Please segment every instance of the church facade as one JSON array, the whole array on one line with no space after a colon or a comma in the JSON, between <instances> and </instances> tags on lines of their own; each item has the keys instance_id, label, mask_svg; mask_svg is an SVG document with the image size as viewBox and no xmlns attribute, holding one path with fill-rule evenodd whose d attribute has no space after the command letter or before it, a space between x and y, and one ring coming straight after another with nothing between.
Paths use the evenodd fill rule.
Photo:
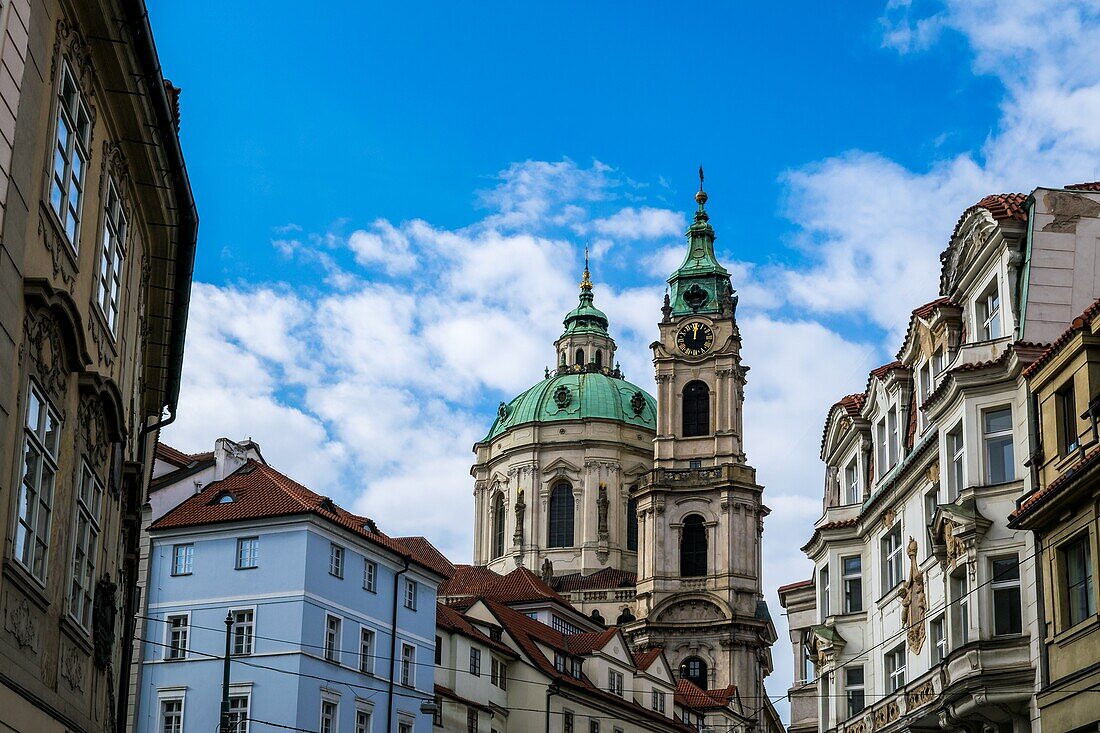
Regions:
<instances>
[{"instance_id":1,"label":"church facade","mask_svg":"<svg viewBox=\"0 0 1100 733\"><path fill-rule=\"evenodd\" d=\"M684 261L669 279L657 333L652 345L657 396L622 379L606 315L596 307L586 262L577 307L564 318L564 332L555 343L555 367L542 381L498 408L498 416L485 438L474 446L475 512L474 563L503 574L522 566L540 574L555 590L596 621L621 627L635 650L661 648L679 676L707 690L734 687L762 731L778 722L764 692L764 677L771 672L770 647L776 636L761 590L761 537L767 509L743 447L742 413L747 367L741 363L735 296L728 273L714 256L715 233L705 207L708 198L701 185Z\"/></svg>"}]
</instances>

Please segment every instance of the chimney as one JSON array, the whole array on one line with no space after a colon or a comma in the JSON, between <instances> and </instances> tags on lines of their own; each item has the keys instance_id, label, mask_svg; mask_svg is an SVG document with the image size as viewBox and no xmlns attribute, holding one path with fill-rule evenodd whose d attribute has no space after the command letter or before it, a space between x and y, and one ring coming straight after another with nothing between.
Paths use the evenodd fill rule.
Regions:
<instances>
[{"instance_id":1,"label":"chimney","mask_svg":"<svg viewBox=\"0 0 1100 733\"><path fill-rule=\"evenodd\" d=\"M250 456L250 440L244 444L239 444L227 438L220 438L216 441L214 450L215 466L213 481L218 481L233 473L246 463Z\"/></svg>"}]
</instances>

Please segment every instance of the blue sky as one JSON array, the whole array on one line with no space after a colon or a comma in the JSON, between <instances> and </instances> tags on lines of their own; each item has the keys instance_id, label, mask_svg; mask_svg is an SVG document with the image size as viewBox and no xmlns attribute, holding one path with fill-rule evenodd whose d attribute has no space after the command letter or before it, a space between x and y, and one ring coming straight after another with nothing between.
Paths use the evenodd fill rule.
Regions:
<instances>
[{"instance_id":1,"label":"blue sky","mask_svg":"<svg viewBox=\"0 0 1100 733\"><path fill-rule=\"evenodd\" d=\"M862 390L869 370L893 357L912 308L937 296L938 257L960 212L985 194L1100 179L1100 74L1093 51L1100 42L1100 4L1095 0L1054 4L1016 1L812 3L582 3L530 6L513 3L329 3L320 14L291 3L151 2L151 16L165 73L182 89L182 139L200 214L200 239L179 422L164 437L184 450L206 450L218 436L258 439L269 462L335 500L375 517L386 532L425 534L457 561L469 561L472 526L470 446L488 430L497 404L539 380L566 311L574 305L583 245L591 242L597 304L608 313L627 377L648 388L652 381L647 345L655 336L664 277L679 263L700 162L704 165L720 256L734 276L748 375L745 444L767 490L765 588L780 626L774 588L809 573L791 538L807 537L820 511L822 468L816 454L825 411L842 394ZM780 641L769 691L781 695L791 680L790 649Z\"/></svg>"}]
</instances>

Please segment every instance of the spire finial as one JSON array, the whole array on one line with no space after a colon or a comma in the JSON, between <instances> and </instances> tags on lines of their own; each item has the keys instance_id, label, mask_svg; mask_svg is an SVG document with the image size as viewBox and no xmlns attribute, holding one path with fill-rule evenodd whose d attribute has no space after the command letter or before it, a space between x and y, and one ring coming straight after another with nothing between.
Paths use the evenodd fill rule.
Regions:
<instances>
[{"instance_id":1,"label":"spire finial","mask_svg":"<svg viewBox=\"0 0 1100 733\"><path fill-rule=\"evenodd\" d=\"M585 250L584 269L580 286L581 292L591 292L593 287L590 279L589 264L589 249L588 244L586 241Z\"/></svg>"},{"instance_id":2,"label":"spire finial","mask_svg":"<svg viewBox=\"0 0 1100 733\"><path fill-rule=\"evenodd\" d=\"M704 178L704 173L703 166L700 164L699 171L699 179L700 183L699 190L695 197L695 199L699 205L701 210L708 198L706 193L703 188Z\"/></svg>"}]
</instances>

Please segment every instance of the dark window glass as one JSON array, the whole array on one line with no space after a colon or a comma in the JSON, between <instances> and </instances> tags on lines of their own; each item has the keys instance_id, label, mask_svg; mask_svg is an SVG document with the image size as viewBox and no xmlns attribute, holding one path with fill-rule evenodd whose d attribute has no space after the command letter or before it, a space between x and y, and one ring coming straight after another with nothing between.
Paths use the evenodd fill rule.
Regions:
<instances>
[{"instance_id":1,"label":"dark window glass","mask_svg":"<svg viewBox=\"0 0 1100 733\"><path fill-rule=\"evenodd\" d=\"M582 349L578 349L576 352L575 364L580 365L584 363L584 353Z\"/></svg>"},{"instance_id":2,"label":"dark window glass","mask_svg":"<svg viewBox=\"0 0 1100 733\"><path fill-rule=\"evenodd\" d=\"M682 531L680 567L682 576L689 577L707 575L707 545L706 530L701 516L692 514L684 519Z\"/></svg>"},{"instance_id":3,"label":"dark window glass","mask_svg":"<svg viewBox=\"0 0 1100 733\"><path fill-rule=\"evenodd\" d=\"M635 552L638 548L638 532L637 509L637 500L633 498L628 499L627 512L627 549Z\"/></svg>"},{"instance_id":4,"label":"dark window glass","mask_svg":"<svg viewBox=\"0 0 1100 733\"><path fill-rule=\"evenodd\" d=\"M702 689L707 689L707 666L704 660L697 657L689 657L682 662L680 671L682 679L687 679Z\"/></svg>"},{"instance_id":5,"label":"dark window glass","mask_svg":"<svg viewBox=\"0 0 1100 733\"><path fill-rule=\"evenodd\" d=\"M1079 448L1078 420L1075 395L1073 382L1071 382L1057 393L1056 409L1060 423L1059 427L1060 433L1061 451L1063 455L1067 455Z\"/></svg>"},{"instance_id":6,"label":"dark window glass","mask_svg":"<svg viewBox=\"0 0 1100 733\"><path fill-rule=\"evenodd\" d=\"M493 533L492 538L492 556L494 559L504 556L505 538L505 517L504 502L502 494L498 492L494 498L492 510L493 515L492 520Z\"/></svg>"},{"instance_id":7,"label":"dark window glass","mask_svg":"<svg viewBox=\"0 0 1100 733\"><path fill-rule=\"evenodd\" d=\"M598 368L602 368L603 363L602 354L602 350L597 350L595 356L595 363Z\"/></svg>"},{"instance_id":8,"label":"dark window glass","mask_svg":"<svg viewBox=\"0 0 1100 733\"><path fill-rule=\"evenodd\" d=\"M683 437L703 436L709 434L709 389L706 384L700 381L693 381L684 388L683 397Z\"/></svg>"},{"instance_id":9,"label":"dark window glass","mask_svg":"<svg viewBox=\"0 0 1100 733\"><path fill-rule=\"evenodd\" d=\"M569 547L573 545L574 537L574 500L572 488L569 484L564 482L556 484L552 491L550 499L549 526L549 547Z\"/></svg>"},{"instance_id":10,"label":"dark window glass","mask_svg":"<svg viewBox=\"0 0 1100 733\"><path fill-rule=\"evenodd\" d=\"M1021 593L1019 563L1016 557L992 559L992 579L994 610L994 635L1017 634L1022 632Z\"/></svg>"}]
</instances>

